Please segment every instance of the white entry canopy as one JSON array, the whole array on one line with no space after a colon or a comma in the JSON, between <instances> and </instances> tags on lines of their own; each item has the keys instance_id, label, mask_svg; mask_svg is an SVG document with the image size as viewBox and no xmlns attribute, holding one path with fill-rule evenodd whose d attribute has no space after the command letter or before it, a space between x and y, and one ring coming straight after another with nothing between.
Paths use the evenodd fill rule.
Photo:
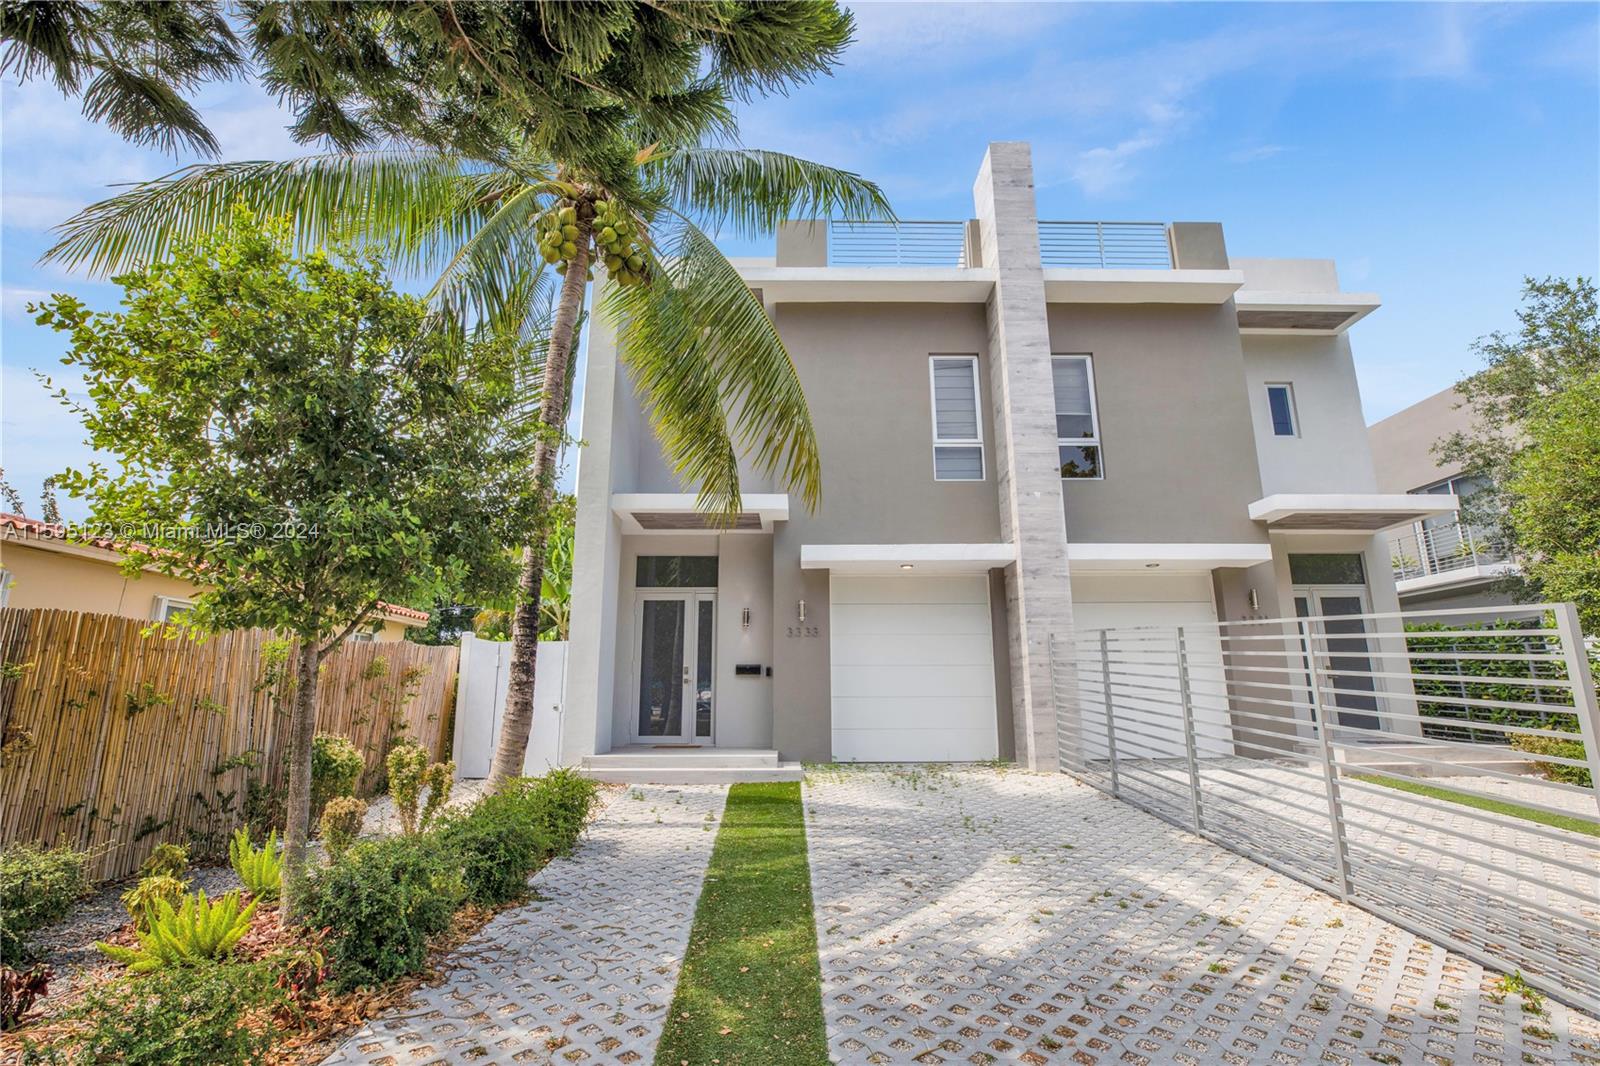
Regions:
<instances>
[{"instance_id":1,"label":"white entry canopy","mask_svg":"<svg viewBox=\"0 0 1600 1066\"><path fill-rule=\"evenodd\" d=\"M741 494L741 510L730 524L716 515L707 514L697 506L698 497L692 493L614 493L611 498L611 506L624 534L703 532L714 533L748 532L771 533L775 522L789 519L788 494Z\"/></svg>"},{"instance_id":2,"label":"white entry canopy","mask_svg":"<svg viewBox=\"0 0 1600 1066\"><path fill-rule=\"evenodd\" d=\"M843 574L899 574L924 575L980 572L1012 563L1017 559L1016 545L1010 543L915 543L911 544L806 544L801 547L800 564L802 569L824 569Z\"/></svg>"},{"instance_id":3,"label":"white entry canopy","mask_svg":"<svg viewBox=\"0 0 1600 1066\"><path fill-rule=\"evenodd\" d=\"M1214 543L1204 542L1152 543L1106 543L1072 542L1068 544L1068 560L1073 571L1120 571L1201 572L1219 568L1249 567L1272 560L1272 545L1264 543Z\"/></svg>"},{"instance_id":4,"label":"white entry canopy","mask_svg":"<svg viewBox=\"0 0 1600 1066\"><path fill-rule=\"evenodd\" d=\"M1376 531L1438 515L1454 513L1459 510L1459 497L1448 494L1274 494L1251 503L1248 510L1250 519L1266 523L1271 530L1348 532L1353 531Z\"/></svg>"}]
</instances>

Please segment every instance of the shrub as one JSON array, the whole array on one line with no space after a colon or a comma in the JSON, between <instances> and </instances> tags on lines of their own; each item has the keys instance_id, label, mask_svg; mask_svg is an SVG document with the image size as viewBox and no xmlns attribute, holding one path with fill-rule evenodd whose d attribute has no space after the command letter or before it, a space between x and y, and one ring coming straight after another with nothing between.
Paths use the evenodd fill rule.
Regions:
<instances>
[{"instance_id":1,"label":"shrub","mask_svg":"<svg viewBox=\"0 0 1600 1066\"><path fill-rule=\"evenodd\" d=\"M1538 756L1554 756L1582 760L1586 757L1582 740L1576 737L1570 740L1524 735L1513 735L1510 739L1510 745L1515 749ZM1592 775L1586 767L1544 762L1535 762L1535 769L1544 776L1553 780L1589 787L1593 787Z\"/></svg>"},{"instance_id":2,"label":"shrub","mask_svg":"<svg viewBox=\"0 0 1600 1066\"><path fill-rule=\"evenodd\" d=\"M312 795L311 819L314 825L329 801L337 797L353 795L365 764L361 753L347 737L337 734L318 733L313 740L311 787Z\"/></svg>"},{"instance_id":3,"label":"shrub","mask_svg":"<svg viewBox=\"0 0 1600 1066\"><path fill-rule=\"evenodd\" d=\"M568 768L557 768L540 777L520 782L519 789L528 797L535 818L543 829L551 847L551 854L566 854L570 852L586 824L597 794L597 784Z\"/></svg>"},{"instance_id":4,"label":"shrub","mask_svg":"<svg viewBox=\"0 0 1600 1066\"><path fill-rule=\"evenodd\" d=\"M410 835L426 831L435 816L448 800L453 784L455 766L453 762L429 764L427 753L418 745L408 740L396 744L386 759L389 787L404 833Z\"/></svg>"},{"instance_id":5,"label":"shrub","mask_svg":"<svg viewBox=\"0 0 1600 1066\"><path fill-rule=\"evenodd\" d=\"M308 927L329 929L329 953L335 986L340 990L379 984L419 969L425 960L428 939L446 930L466 891L456 858L433 836L388 837L356 844L339 859L309 873L305 887L304 919Z\"/></svg>"},{"instance_id":6,"label":"shrub","mask_svg":"<svg viewBox=\"0 0 1600 1066\"><path fill-rule=\"evenodd\" d=\"M545 826L537 814L531 792L513 791L486 796L468 811L448 816L437 833L442 842L458 856L468 899L477 904L491 906L520 898L526 891L528 876L537 869L554 849Z\"/></svg>"},{"instance_id":7,"label":"shrub","mask_svg":"<svg viewBox=\"0 0 1600 1066\"><path fill-rule=\"evenodd\" d=\"M0 965L14 966L32 955L25 938L27 933L66 918L74 902L87 892L90 884L85 871L88 855L70 847L44 849L28 844L17 844L0 851Z\"/></svg>"},{"instance_id":8,"label":"shrub","mask_svg":"<svg viewBox=\"0 0 1600 1066\"><path fill-rule=\"evenodd\" d=\"M270 832L262 848L258 850L251 847L248 827L242 827L234 834L229 851L230 864L244 886L255 899L270 900L278 897L282 883L282 869L276 831Z\"/></svg>"},{"instance_id":9,"label":"shrub","mask_svg":"<svg viewBox=\"0 0 1600 1066\"><path fill-rule=\"evenodd\" d=\"M236 889L215 902L209 901L203 891L185 898L176 910L164 900L157 900L147 916L148 929L136 932L140 947L131 948L99 942L95 946L111 959L126 964L131 973L145 973L172 966L217 959L227 954L248 929L258 903L256 899L241 909L241 894Z\"/></svg>"},{"instance_id":10,"label":"shrub","mask_svg":"<svg viewBox=\"0 0 1600 1066\"><path fill-rule=\"evenodd\" d=\"M122 1064L126 1066L245 1066L262 1061L276 1035L264 1026L247 1024L249 1013L272 1002L279 995L266 968L260 964L209 962L91 986L72 1015L88 1023L86 1028L61 1042L74 1054L56 1054L43 1061Z\"/></svg>"},{"instance_id":11,"label":"shrub","mask_svg":"<svg viewBox=\"0 0 1600 1066\"><path fill-rule=\"evenodd\" d=\"M133 922L136 930L149 930L149 915L156 910L157 901L164 901L171 907L179 906L188 889L188 882L166 873L154 873L141 878L138 883L121 895L121 901Z\"/></svg>"},{"instance_id":12,"label":"shrub","mask_svg":"<svg viewBox=\"0 0 1600 1066\"><path fill-rule=\"evenodd\" d=\"M164 875L179 879L186 871L189 864L188 847L181 845L164 843L157 846L141 864L138 870L142 877L160 876Z\"/></svg>"},{"instance_id":13,"label":"shrub","mask_svg":"<svg viewBox=\"0 0 1600 1066\"><path fill-rule=\"evenodd\" d=\"M0 1031L9 1031L15 1027L37 999L46 995L53 972L47 966L35 966L22 971L7 967L0 967Z\"/></svg>"},{"instance_id":14,"label":"shrub","mask_svg":"<svg viewBox=\"0 0 1600 1066\"><path fill-rule=\"evenodd\" d=\"M329 857L334 860L340 859L359 835L369 806L366 802L353 796L332 799L325 808L320 819L320 830L323 843Z\"/></svg>"}]
</instances>

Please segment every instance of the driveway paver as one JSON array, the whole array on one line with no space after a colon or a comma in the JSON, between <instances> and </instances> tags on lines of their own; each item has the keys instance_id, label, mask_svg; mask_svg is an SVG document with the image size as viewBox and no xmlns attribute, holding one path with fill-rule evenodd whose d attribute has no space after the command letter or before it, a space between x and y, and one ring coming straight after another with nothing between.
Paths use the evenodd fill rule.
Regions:
<instances>
[{"instance_id":1,"label":"driveway paver","mask_svg":"<svg viewBox=\"0 0 1600 1066\"><path fill-rule=\"evenodd\" d=\"M646 786L615 790L570 859L551 862L532 882L539 901L501 913L459 951L442 983L420 989L406 1008L368 1023L324 1062L331 1064L530 1063L651 1063L671 1001L726 794L725 786Z\"/></svg>"},{"instance_id":2,"label":"driveway paver","mask_svg":"<svg viewBox=\"0 0 1600 1066\"><path fill-rule=\"evenodd\" d=\"M1495 1003L1492 975L1475 963L1065 777L982 770L850 770L813 772L804 790L829 1046L841 1063L1367 1063L1600 1062L1600 1023L1548 1000L1541 1013L1527 1012L1515 994Z\"/></svg>"}]
</instances>

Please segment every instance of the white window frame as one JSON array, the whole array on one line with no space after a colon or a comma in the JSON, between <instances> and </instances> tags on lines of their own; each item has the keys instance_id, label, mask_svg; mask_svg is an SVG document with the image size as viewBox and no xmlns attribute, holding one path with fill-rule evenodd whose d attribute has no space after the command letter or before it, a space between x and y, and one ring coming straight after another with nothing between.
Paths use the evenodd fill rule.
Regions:
<instances>
[{"instance_id":1,"label":"white window frame","mask_svg":"<svg viewBox=\"0 0 1600 1066\"><path fill-rule=\"evenodd\" d=\"M1267 423L1272 435L1276 437L1299 438L1301 434L1301 422L1298 412L1297 399L1293 383L1285 381L1272 381L1263 383L1267 399ZM1271 402L1271 390L1278 388L1284 389L1288 400L1291 434L1277 434Z\"/></svg>"},{"instance_id":2,"label":"white window frame","mask_svg":"<svg viewBox=\"0 0 1600 1066\"><path fill-rule=\"evenodd\" d=\"M376 632L370 629L358 629L350 634L348 640L351 642L374 642L377 636Z\"/></svg>"},{"instance_id":3,"label":"white window frame","mask_svg":"<svg viewBox=\"0 0 1600 1066\"><path fill-rule=\"evenodd\" d=\"M1098 412L1098 404L1092 353L1053 353L1051 357L1052 363L1052 409L1054 413L1054 378L1053 369L1056 361L1080 360L1085 366L1087 386L1090 404L1090 414L1093 436L1089 438L1081 437L1065 438L1057 437L1058 455L1061 447L1082 447L1093 446L1097 449L1098 473L1095 477L1069 478L1062 477L1061 481L1105 480L1106 465Z\"/></svg>"},{"instance_id":4,"label":"white window frame","mask_svg":"<svg viewBox=\"0 0 1600 1066\"><path fill-rule=\"evenodd\" d=\"M968 354L944 354L936 353L929 356L928 371L932 443L930 450L935 482L981 482L987 479L987 460L983 444L984 424L982 409L982 393L978 370L978 356ZM967 360L972 374L976 438L941 438L939 434L935 366L937 361L952 361ZM941 447L977 447L981 467L978 478L939 477L936 450Z\"/></svg>"},{"instance_id":5,"label":"white window frame","mask_svg":"<svg viewBox=\"0 0 1600 1066\"><path fill-rule=\"evenodd\" d=\"M14 581L14 574L7 569L0 568L0 609L8 606L11 587Z\"/></svg>"},{"instance_id":6,"label":"white window frame","mask_svg":"<svg viewBox=\"0 0 1600 1066\"><path fill-rule=\"evenodd\" d=\"M152 618L156 621L165 623L170 621L167 615L169 609L186 610L192 610L195 605L194 601L177 597L163 596L156 596L154 601Z\"/></svg>"}]
</instances>

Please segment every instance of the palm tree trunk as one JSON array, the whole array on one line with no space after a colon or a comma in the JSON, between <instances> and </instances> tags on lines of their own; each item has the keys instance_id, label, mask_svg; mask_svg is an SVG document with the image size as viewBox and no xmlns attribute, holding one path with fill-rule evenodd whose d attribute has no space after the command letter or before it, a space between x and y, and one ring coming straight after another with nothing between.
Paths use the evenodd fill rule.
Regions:
<instances>
[{"instance_id":1,"label":"palm tree trunk","mask_svg":"<svg viewBox=\"0 0 1600 1066\"><path fill-rule=\"evenodd\" d=\"M300 882L304 869L310 826L311 787L313 742L316 724L318 668L321 656L315 639L302 638L296 653L296 689L291 707L287 763L289 770L283 857L282 912L286 920L294 917L300 902Z\"/></svg>"},{"instance_id":2,"label":"palm tree trunk","mask_svg":"<svg viewBox=\"0 0 1600 1066\"><path fill-rule=\"evenodd\" d=\"M553 498L561 435L565 420L576 328L583 301L590 255L590 222L579 217L578 252L568 265L547 348L539 419L544 430L535 448L533 475L538 491L540 520L530 543L523 547L518 595L512 625L512 654L506 706L486 788L494 792L522 772L532 723L540 612L540 596L546 558L547 518Z\"/></svg>"}]
</instances>

